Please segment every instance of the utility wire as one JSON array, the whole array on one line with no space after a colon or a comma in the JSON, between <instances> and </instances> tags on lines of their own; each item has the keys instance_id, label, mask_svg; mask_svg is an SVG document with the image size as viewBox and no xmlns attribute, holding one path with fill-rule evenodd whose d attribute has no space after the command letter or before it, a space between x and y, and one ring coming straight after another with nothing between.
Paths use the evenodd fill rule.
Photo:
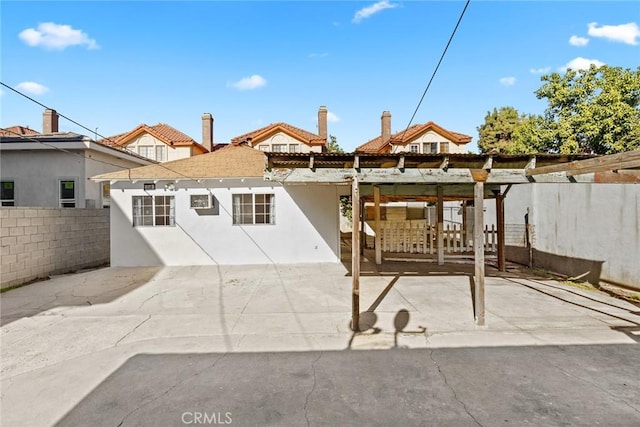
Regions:
<instances>
[{"instance_id":1,"label":"utility wire","mask_svg":"<svg viewBox=\"0 0 640 427\"><path fill-rule=\"evenodd\" d=\"M402 134L401 139L402 140L414 119L429 89L442 62L453 39L460 24L470 2L470 0L467 0L454 28L446 45L434 70L423 93L413 114L407 126Z\"/></svg>"},{"instance_id":2,"label":"utility wire","mask_svg":"<svg viewBox=\"0 0 640 427\"><path fill-rule=\"evenodd\" d=\"M58 115L88 131L108 140L108 138L93 131L87 127L68 117L45 105L23 93L11 87L0 81L1 85L24 97L42 107L46 109L51 109L55 111ZM4 130L17 136L23 139L29 140L47 146L76 157L86 158L86 157L62 148L44 142L32 137L19 134L5 128ZM163 168L190 181L198 182L198 178L191 177L166 166L163 163L159 162L154 164ZM131 179L131 168L123 168L123 166L89 157L91 160L116 167L120 170L127 170L130 181ZM96 141L96 143L111 148L130 154L136 154L127 149L123 149L110 145L100 143ZM139 156L146 160L152 160L142 156Z\"/></svg>"}]
</instances>

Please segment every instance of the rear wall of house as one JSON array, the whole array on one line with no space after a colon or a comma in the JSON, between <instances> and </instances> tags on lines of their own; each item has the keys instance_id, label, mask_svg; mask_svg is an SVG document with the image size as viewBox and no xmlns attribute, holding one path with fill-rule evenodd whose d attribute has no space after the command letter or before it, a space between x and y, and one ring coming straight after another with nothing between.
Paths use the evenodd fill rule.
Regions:
<instances>
[{"instance_id":1,"label":"rear wall of house","mask_svg":"<svg viewBox=\"0 0 640 427\"><path fill-rule=\"evenodd\" d=\"M111 266L180 265L298 263L339 262L339 205L338 191L335 186L287 186L266 182L261 179L224 179L199 182L181 181L174 184L174 190L164 188L170 181L157 181L156 190L144 191L142 181L134 184L124 182L114 183L111 187ZM173 196L175 201L175 226L155 226L133 227L133 213L132 196L161 195ZM233 225L233 194L273 194L275 198L275 224ZM212 194L214 202L212 209L198 210L190 208L190 194Z\"/></svg>"}]
</instances>

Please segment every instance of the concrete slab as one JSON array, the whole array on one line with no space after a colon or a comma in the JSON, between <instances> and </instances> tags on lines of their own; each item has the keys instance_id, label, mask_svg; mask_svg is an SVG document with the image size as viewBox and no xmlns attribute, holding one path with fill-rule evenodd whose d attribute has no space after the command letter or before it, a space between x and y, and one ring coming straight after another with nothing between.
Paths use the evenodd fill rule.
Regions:
<instances>
[{"instance_id":1,"label":"concrete slab","mask_svg":"<svg viewBox=\"0 0 640 427\"><path fill-rule=\"evenodd\" d=\"M350 329L351 276L342 264L274 266L211 266L164 268L110 268L59 277L3 293L0 297L2 359L0 392L3 425L119 425L181 425L184 412L231 411L235 425L282 425L499 424L595 424L605 420L640 421L640 334L640 309L633 304L598 293L527 275L495 276L490 268L486 284L487 325L474 325L469 266L389 262L378 268L365 260L361 284L364 333L353 334ZM584 399L597 400L591 407Z\"/></svg>"}]
</instances>

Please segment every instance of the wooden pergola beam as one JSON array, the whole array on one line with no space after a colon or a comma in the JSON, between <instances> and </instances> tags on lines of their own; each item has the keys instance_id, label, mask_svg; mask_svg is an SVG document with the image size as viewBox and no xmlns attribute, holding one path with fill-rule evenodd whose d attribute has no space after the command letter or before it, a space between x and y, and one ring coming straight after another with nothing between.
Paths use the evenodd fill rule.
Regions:
<instances>
[{"instance_id":1,"label":"wooden pergola beam","mask_svg":"<svg viewBox=\"0 0 640 427\"><path fill-rule=\"evenodd\" d=\"M552 165L525 169L526 176L531 176L559 172L567 172L571 171L572 175L582 174L599 171L605 171L619 169L623 169L636 166L628 166L620 167L620 165L629 162L640 160L640 150L631 151L617 154L603 156L591 159L580 160ZM594 168L598 170L590 170Z\"/></svg>"},{"instance_id":2,"label":"wooden pergola beam","mask_svg":"<svg viewBox=\"0 0 640 427\"><path fill-rule=\"evenodd\" d=\"M360 330L359 325L359 288L360 266L360 203L358 177L354 175L352 182L352 327L353 331L357 332Z\"/></svg>"},{"instance_id":3,"label":"wooden pergola beam","mask_svg":"<svg viewBox=\"0 0 640 427\"><path fill-rule=\"evenodd\" d=\"M611 163L607 163L607 164L565 171L568 176L572 176L584 174L588 173L601 172L620 170L628 169L638 167L640 167L640 159L631 160Z\"/></svg>"}]
</instances>

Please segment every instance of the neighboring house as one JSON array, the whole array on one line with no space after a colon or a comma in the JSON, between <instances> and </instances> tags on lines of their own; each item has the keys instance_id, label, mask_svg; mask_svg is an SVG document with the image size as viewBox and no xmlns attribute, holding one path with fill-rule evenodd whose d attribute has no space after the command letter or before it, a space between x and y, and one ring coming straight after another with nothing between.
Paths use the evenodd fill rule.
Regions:
<instances>
[{"instance_id":1,"label":"neighboring house","mask_svg":"<svg viewBox=\"0 0 640 427\"><path fill-rule=\"evenodd\" d=\"M35 135L39 134L39 132L29 128L30 127L16 126L12 126L7 128L0 128L0 136L24 136Z\"/></svg>"},{"instance_id":2,"label":"neighboring house","mask_svg":"<svg viewBox=\"0 0 640 427\"><path fill-rule=\"evenodd\" d=\"M381 122L381 135L356 148L356 152L371 153L399 153L403 152L412 153L434 154L443 153L467 153L466 145L471 141L472 137L464 134L448 130L431 121L427 123L414 125L404 130L391 135L391 114L387 111L382 113Z\"/></svg>"},{"instance_id":3,"label":"neighboring house","mask_svg":"<svg viewBox=\"0 0 640 427\"><path fill-rule=\"evenodd\" d=\"M54 110L46 110L43 116L43 134L30 129L17 126L3 129L0 135L0 186L1 206L60 207L93 208L109 206L109 183L97 183L87 179L94 175L152 164L153 162L124 150L99 144L85 136L69 132L58 132L58 117Z\"/></svg>"},{"instance_id":4,"label":"neighboring house","mask_svg":"<svg viewBox=\"0 0 640 427\"><path fill-rule=\"evenodd\" d=\"M161 123L151 126L145 124L141 124L131 131L106 138L98 141L103 144L124 148L141 156L160 162L171 161L190 157L211 151L211 139L207 147L207 141L204 141L204 145L197 142L187 135L169 125ZM212 125L213 119L209 113L207 120L211 122L210 130L213 130Z\"/></svg>"},{"instance_id":5,"label":"neighboring house","mask_svg":"<svg viewBox=\"0 0 640 427\"><path fill-rule=\"evenodd\" d=\"M326 262L340 262L339 208L339 188L334 185L287 186L264 180L265 155L259 151L242 145L230 145L214 152L185 159L96 176L91 178L98 183L111 182L111 266L254 264Z\"/></svg>"},{"instance_id":6,"label":"neighboring house","mask_svg":"<svg viewBox=\"0 0 640 427\"><path fill-rule=\"evenodd\" d=\"M282 122L275 123L242 135L232 138L231 143L235 145L243 144L261 151L298 153L321 152L325 151L327 140L327 107L321 106L318 112L318 135Z\"/></svg>"}]
</instances>

